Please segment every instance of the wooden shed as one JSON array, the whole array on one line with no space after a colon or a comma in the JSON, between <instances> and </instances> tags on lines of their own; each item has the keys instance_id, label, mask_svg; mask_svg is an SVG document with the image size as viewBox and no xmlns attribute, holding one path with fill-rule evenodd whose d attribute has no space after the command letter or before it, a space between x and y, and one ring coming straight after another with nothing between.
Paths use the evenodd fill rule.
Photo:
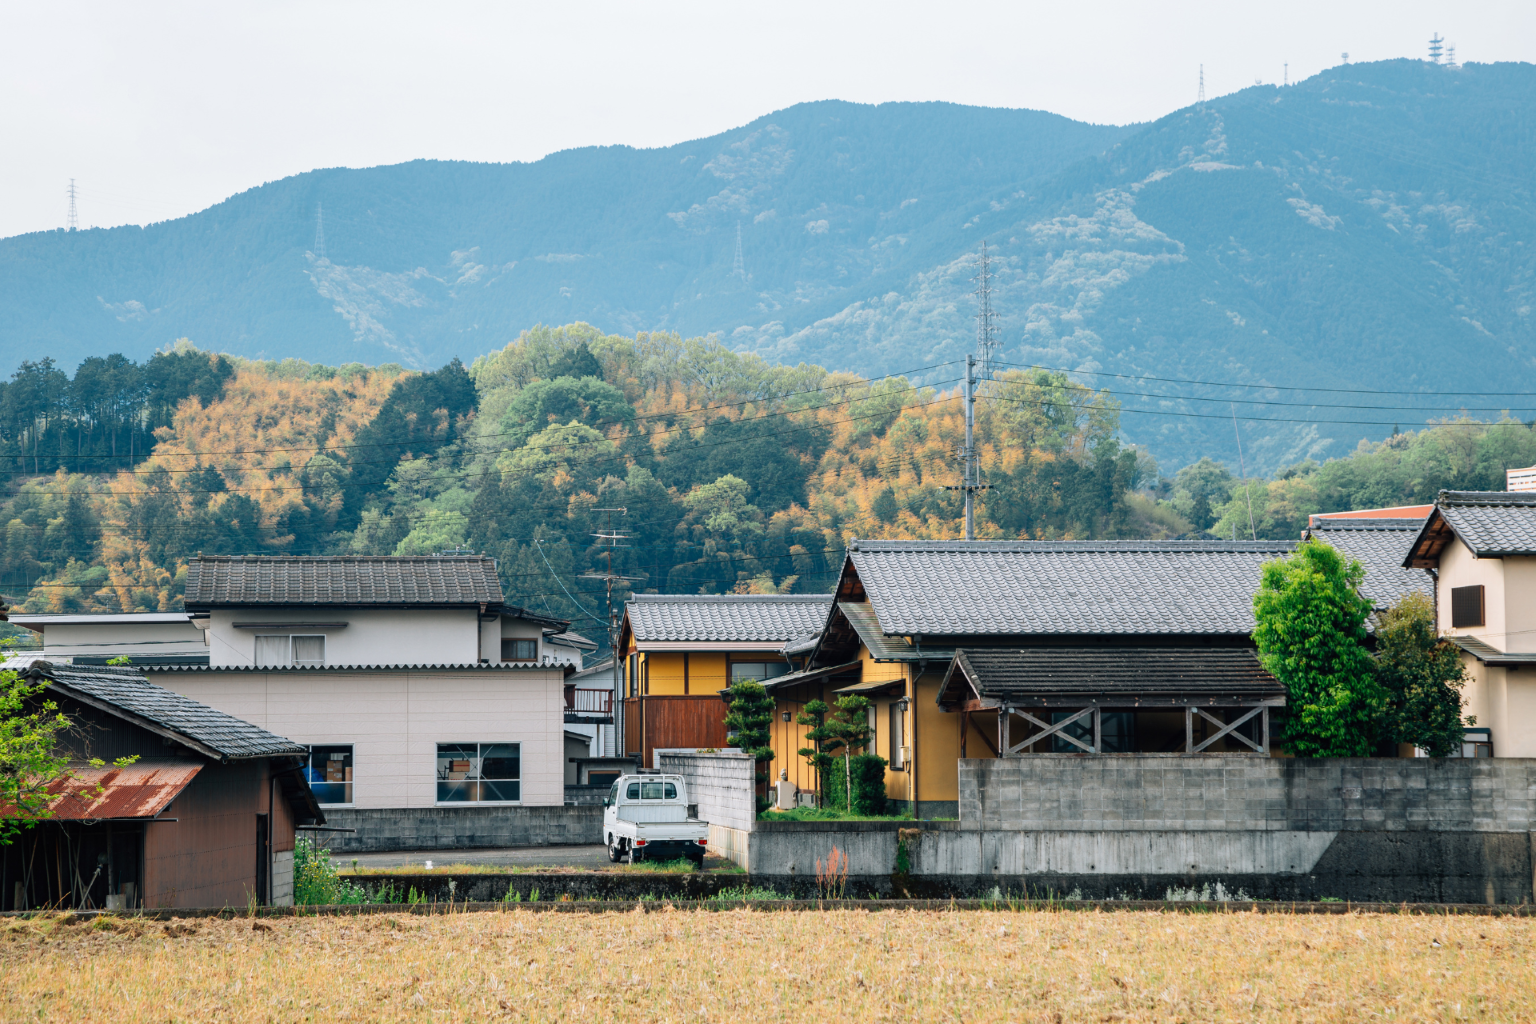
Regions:
<instances>
[{"instance_id":1,"label":"wooden shed","mask_svg":"<svg viewBox=\"0 0 1536 1024\"><path fill-rule=\"evenodd\" d=\"M11 910L50 906L84 908L178 908L292 904L295 827L325 823L305 775L306 747L156 685L132 668L61 665L39 660L22 674L49 683L45 693L73 723L61 738L78 766L72 777L53 787L52 817L25 830L12 844L0 848L0 908ZM138 758L129 768L110 767L111 762L130 755ZM84 766L91 757L108 761L106 769Z\"/></svg>"}]
</instances>

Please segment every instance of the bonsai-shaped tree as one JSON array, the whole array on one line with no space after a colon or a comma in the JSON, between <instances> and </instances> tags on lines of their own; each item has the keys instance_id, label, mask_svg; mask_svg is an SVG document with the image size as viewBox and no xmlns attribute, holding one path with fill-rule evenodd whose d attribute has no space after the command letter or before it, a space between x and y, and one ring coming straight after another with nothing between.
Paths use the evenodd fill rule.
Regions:
<instances>
[{"instance_id":1,"label":"bonsai-shaped tree","mask_svg":"<svg viewBox=\"0 0 1536 1024\"><path fill-rule=\"evenodd\" d=\"M821 775L824 766L829 760L828 755L821 749L824 742L832 737L826 727L826 717L829 711L828 704L818 699L813 699L805 704L796 718L798 724L810 727L804 735L809 746L800 748L796 753L805 758L815 777L818 791L823 789Z\"/></svg>"},{"instance_id":2,"label":"bonsai-shaped tree","mask_svg":"<svg viewBox=\"0 0 1536 1024\"><path fill-rule=\"evenodd\" d=\"M1388 738L1394 742L1412 744L1427 751L1432 757L1445 757L1459 751L1464 736L1460 693L1464 675L1459 649L1436 634L1434 607L1427 596L1416 593L1406 596L1381 616L1376 631L1376 666L1388 703L1385 725Z\"/></svg>"},{"instance_id":3,"label":"bonsai-shaped tree","mask_svg":"<svg viewBox=\"0 0 1536 1024\"><path fill-rule=\"evenodd\" d=\"M823 725L826 735L826 748L830 753L842 749L845 771L845 791L849 810L853 810L853 798L851 760L854 748L864 749L869 742L868 711L873 705L869 699L857 694L845 694L836 701L836 710L832 712Z\"/></svg>"},{"instance_id":4,"label":"bonsai-shaped tree","mask_svg":"<svg viewBox=\"0 0 1536 1024\"><path fill-rule=\"evenodd\" d=\"M757 762L757 781L767 782L766 765L776 756L770 744L770 729L776 702L758 681L742 679L732 684L728 691L728 711L724 723L732 743Z\"/></svg>"},{"instance_id":5,"label":"bonsai-shaped tree","mask_svg":"<svg viewBox=\"0 0 1536 1024\"><path fill-rule=\"evenodd\" d=\"M1367 756L1373 751L1378 725L1388 702L1366 646L1366 623L1373 607L1358 591L1364 572L1359 560L1347 559L1331 545L1311 539L1298 547L1289 557L1264 563L1253 603L1257 625L1253 635L1264 667L1287 688L1289 711L1285 740L1292 754L1304 757Z\"/></svg>"}]
</instances>

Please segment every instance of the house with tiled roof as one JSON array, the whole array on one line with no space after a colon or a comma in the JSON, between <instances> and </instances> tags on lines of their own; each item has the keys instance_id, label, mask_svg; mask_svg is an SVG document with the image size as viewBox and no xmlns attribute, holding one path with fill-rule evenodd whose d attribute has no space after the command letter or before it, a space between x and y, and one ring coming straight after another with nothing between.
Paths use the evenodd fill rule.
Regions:
<instances>
[{"instance_id":1,"label":"house with tiled roof","mask_svg":"<svg viewBox=\"0 0 1536 1024\"><path fill-rule=\"evenodd\" d=\"M1404 569L1432 573L1438 626L1444 635L1461 648L1466 680L1463 691L1463 711L1477 723L1468 730L1464 752L1469 756L1536 757L1536 491L1490 492L1441 491L1432 511L1404 548L1401 564Z\"/></svg>"},{"instance_id":2,"label":"house with tiled roof","mask_svg":"<svg viewBox=\"0 0 1536 1024\"><path fill-rule=\"evenodd\" d=\"M568 723L612 723L612 695L584 694L578 708L566 683L596 644L569 630L570 623L510 605L505 600L494 558L458 554L404 557L223 556L194 558L188 562L185 607L206 640L207 663L146 665L148 678L169 689L293 739L305 747L307 774L330 819L357 832L337 835L331 845L337 851L587 841L584 818L564 821Z\"/></svg>"},{"instance_id":3,"label":"house with tiled roof","mask_svg":"<svg viewBox=\"0 0 1536 1024\"><path fill-rule=\"evenodd\" d=\"M324 826L326 819L306 778L307 746L150 682L140 670L122 667L65 665L38 660L21 672L29 682L47 684L36 701L51 700L72 724L60 736L61 752L71 760L70 772L49 785L49 817L0 848L0 874L9 881L0 892L0 911L56 906L83 909L170 908L292 904L295 831Z\"/></svg>"},{"instance_id":4,"label":"house with tiled roof","mask_svg":"<svg viewBox=\"0 0 1536 1024\"><path fill-rule=\"evenodd\" d=\"M793 651L809 652L825 623L832 595L650 595L635 595L626 605L620 632L624 695L622 714L625 749L650 767L656 749L726 747L722 693L736 679L772 680L791 671Z\"/></svg>"},{"instance_id":5,"label":"house with tiled roof","mask_svg":"<svg viewBox=\"0 0 1536 1024\"><path fill-rule=\"evenodd\" d=\"M887 794L927 817L956 814L958 759L1027 753L1268 751L1268 712L1284 704L1284 689L1259 665L1252 643L1252 600L1263 562L1288 554L1294 542L1158 541L856 541L850 545L822 635L803 668L769 682L790 721L811 698L831 702L843 693L860 693L874 701L872 752L888 760ZM792 769L801 788L816 786L794 751L804 742L790 734L774 764Z\"/></svg>"}]
</instances>

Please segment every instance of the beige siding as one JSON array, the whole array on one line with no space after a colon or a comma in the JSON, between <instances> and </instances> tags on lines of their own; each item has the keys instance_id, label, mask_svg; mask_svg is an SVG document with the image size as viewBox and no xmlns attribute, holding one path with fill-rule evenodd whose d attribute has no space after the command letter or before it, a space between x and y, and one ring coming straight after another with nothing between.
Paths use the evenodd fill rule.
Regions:
<instances>
[{"instance_id":1,"label":"beige siding","mask_svg":"<svg viewBox=\"0 0 1536 1024\"><path fill-rule=\"evenodd\" d=\"M266 608L258 609L214 610L211 614L209 661L214 667L248 667L255 664L255 636L283 634L283 628L257 629L234 627L235 622L347 622L343 628L313 629L296 625L291 632L324 634L326 638L325 661L332 665L475 664L478 611L471 609L338 609ZM486 623L484 631L495 633L496 623Z\"/></svg>"},{"instance_id":2,"label":"beige siding","mask_svg":"<svg viewBox=\"0 0 1536 1024\"><path fill-rule=\"evenodd\" d=\"M564 730L563 673L559 671L323 672L158 673L147 671L152 681L303 744L351 744L354 748L354 806L369 808L430 807L436 803L436 745L441 742L520 742L523 805L559 805L564 803Z\"/></svg>"}]
</instances>

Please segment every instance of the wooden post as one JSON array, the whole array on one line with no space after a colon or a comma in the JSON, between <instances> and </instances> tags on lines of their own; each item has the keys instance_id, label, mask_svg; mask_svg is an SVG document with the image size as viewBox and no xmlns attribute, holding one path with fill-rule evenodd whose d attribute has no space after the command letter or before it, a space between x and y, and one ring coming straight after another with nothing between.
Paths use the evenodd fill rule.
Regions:
<instances>
[{"instance_id":1,"label":"wooden post","mask_svg":"<svg viewBox=\"0 0 1536 1024\"><path fill-rule=\"evenodd\" d=\"M961 759L967 757L967 742L969 730L969 710L962 710L960 717L961 738L959 746Z\"/></svg>"},{"instance_id":2,"label":"wooden post","mask_svg":"<svg viewBox=\"0 0 1536 1024\"><path fill-rule=\"evenodd\" d=\"M1006 756L1009 752L1009 724L1008 719L1011 713L1011 706L1004 705L999 708L999 756Z\"/></svg>"},{"instance_id":3,"label":"wooden post","mask_svg":"<svg viewBox=\"0 0 1536 1024\"><path fill-rule=\"evenodd\" d=\"M1261 751L1266 755L1270 754L1270 731L1269 708L1266 704L1261 714Z\"/></svg>"},{"instance_id":4,"label":"wooden post","mask_svg":"<svg viewBox=\"0 0 1536 1024\"><path fill-rule=\"evenodd\" d=\"M1102 753L1101 707L1095 706L1092 713L1092 724L1093 738L1092 743L1093 749L1093 753L1098 754Z\"/></svg>"},{"instance_id":5,"label":"wooden post","mask_svg":"<svg viewBox=\"0 0 1536 1024\"><path fill-rule=\"evenodd\" d=\"M1186 706L1185 710L1186 726L1186 742L1185 753L1190 753L1193 749L1193 726L1194 708Z\"/></svg>"}]
</instances>

